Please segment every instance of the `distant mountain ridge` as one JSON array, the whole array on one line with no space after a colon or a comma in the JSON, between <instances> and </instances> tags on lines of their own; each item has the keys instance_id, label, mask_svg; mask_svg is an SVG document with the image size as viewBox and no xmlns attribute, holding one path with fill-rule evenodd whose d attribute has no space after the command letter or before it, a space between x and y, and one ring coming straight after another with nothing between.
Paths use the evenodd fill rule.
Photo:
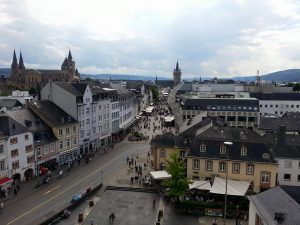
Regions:
<instances>
[{"instance_id":1,"label":"distant mountain ridge","mask_svg":"<svg viewBox=\"0 0 300 225\"><path fill-rule=\"evenodd\" d=\"M289 70L279 71L260 76L260 79L263 80L279 82L300 82L300 69L287 69ZM151 80L155 80L156 76L131 75L129 74L94 74L96 75L90 74L80 74L82 79L89 77L93 79L98 79L109 80L110 78L113 80L143 80L147 81ZM256 76L239 76L237 77L228 78L226 79L231 79L250 82L256 80ZM0 68L0 75L9 76L10 72L10 68ZM158 80L169 80L173 78L170 78L164 77L158 76L160 77L157 77ZM182 79L191 81L194 80L193 78L185 78L183 77ZM202 77L202 80L208 79L212 79L207 76L208 77ZM198 80L199 80L199 78L195 78Z\"/></svg>"}]
</instances>

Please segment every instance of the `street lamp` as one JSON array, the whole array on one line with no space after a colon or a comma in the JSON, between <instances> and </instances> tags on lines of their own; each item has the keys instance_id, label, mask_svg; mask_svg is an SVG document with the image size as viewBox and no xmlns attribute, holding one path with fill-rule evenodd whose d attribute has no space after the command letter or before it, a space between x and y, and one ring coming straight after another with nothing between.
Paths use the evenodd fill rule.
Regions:
<instances>
[{"instance_id":1,"label":"street lamp","mask_svg":"<svg viewBox=\"0 0 300 225\"><path fill-rule=\"evenodd\" d=\"M223 145L228 146L228 149L226 149L226 161L227 159L226 166L226 172L225 187L225 201L224 205L225 203L224 212L224 225L226 225L226 221L227 205L227 194L228 178L228 158L229 147L232 146L233 144L234 143L230 142L227 141L223 143L225 144Z\"/></svg>"}]
</instances>

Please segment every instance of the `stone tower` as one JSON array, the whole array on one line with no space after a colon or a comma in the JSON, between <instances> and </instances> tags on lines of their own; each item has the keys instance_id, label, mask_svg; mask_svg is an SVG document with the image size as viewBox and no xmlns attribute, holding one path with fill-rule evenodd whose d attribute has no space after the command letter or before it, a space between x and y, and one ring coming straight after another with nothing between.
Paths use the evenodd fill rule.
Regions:
<instances>
[{"instance_id":1,"label":"stone tower","mask_svg":"<svg viewBox=\"0 0 300 225\"><path fill-rule=\"evenodd\" d=\"M25 70L25 66L23 60L21 51L20 50L19 64L19 68L21 71Z\"/></svg>"},{"instance_id":2,"label":"stone tower","mask_svg":"<svg viewBox=\"0 0 300 225\"><path fill-rule=\"evenodd\" d=\"M20 71L19 70L19 66L16 55L15 50L14 51L13 56L13 60L11 66L11 78L13 79L17 77L18 77Z\"/></svg>"},{"instance_id":3,"label":"stone tower","mask_svg":"<svg viewBox=\"0 0 300 225\"><path fill-rule=\"evenodd\" d=\"M178 62L177 60L176 67L173 72L173 76L174 86L178 85L181 81L181 73L182 75L181 70L179 67Z\"/></svg>"}]
</instances>

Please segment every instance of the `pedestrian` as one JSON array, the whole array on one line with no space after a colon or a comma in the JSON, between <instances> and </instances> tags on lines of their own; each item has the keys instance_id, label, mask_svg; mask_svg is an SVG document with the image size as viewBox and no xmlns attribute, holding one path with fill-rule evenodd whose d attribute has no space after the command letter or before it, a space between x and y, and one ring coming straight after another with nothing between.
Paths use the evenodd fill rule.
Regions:
<instances>
[{"instance_id":1,"label":"pedestrian","mask_svg":"<svg viewBox=\"0 0 300 225\"><path fill-rule=\"evenodd\" d=\"M78 164L80 167L80 162L81 162L80 158L78 158Z\"/></svg>"},{"instance_id":2,"label":"pedestrian","mask_svg":"<svg viewBox=\"0 0 300 225\"><path fill-rule=\"evenodd\" d=\"M135 177L131 177L131 184L133 184L134 178Z\"/></svg>"},{"instance_id":3,"label":"pedestrian","mask_svg":"<svg viewBox=\"0 0 300 225\"><path fill-rule=\"evenodd\" d=\"M0 213L3 213L4 205L3 201L0 205Z\"/></svg>"},{"instance_id":4,"label":"pedestrian","mask_svg":"<svg viewBox=\"0 0 300 225\"><path fill-rule=\"evenodd\" d=\"M153 208L155 208L156 201L157 200L153 199Z\"/></svg>"},{"instance_id":5,"label":"pedestrian","mask_svg":"<svg viewBox=\"0 0 300 225\"><path fill-rule=\"evenodd\" d=\"M92 225L94 225L94 220L92 219L91 218L90 223Z\"/></svg>"},{"instance_id":6,"label":"pedestrian","mask_svg":"<svg viewBox=\"0 0 300 225\"><path fill-rule=\"evenodd\" d=\"M18 183L16 187L18 192L20 192L20 185ZM50 171L50 173L51 173L51 172Z\"/></svg>"},{"instance_id":7,"label":"pedestrian","mask_svg":"<svg viewBox=\"0 0 300 225\"><path fill-rule=\"evenodd\" d=\"M8 191L6 191L5 194L5 201L9 200L8 199Z\"/></svg>"},{"instance_id":8,"label":"pedestrian","mask_svg":"<svg viewBox=\"0 0 300 225\"><path fill-rule=\"evenodd\" d=\"M212 220L212 225L217 225L217 220L215 219Z\"/></svg>"}]
</instances>

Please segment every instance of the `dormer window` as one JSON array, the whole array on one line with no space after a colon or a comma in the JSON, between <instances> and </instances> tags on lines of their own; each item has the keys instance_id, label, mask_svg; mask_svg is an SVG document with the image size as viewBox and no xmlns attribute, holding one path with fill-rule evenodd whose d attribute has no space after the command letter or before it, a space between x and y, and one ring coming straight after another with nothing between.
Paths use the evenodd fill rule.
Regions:
<instances>
[{"instance_id":1,"label":"dormer window","mask_svg":"<svg viewBox=\"0 0 300 225\"><path fill-rule=\"evenodd\" d=\"M188 143L188 139L186 138L184 138L183 141L184 144L187 144Z\"/></svg>"},{"instance_id":2,"label":"dormer window","mask_svg":"<svg viewBox=\"0 0 300 225\"><path fill-rule=\"evenodd\" d=\"M226 154L226 146L225 145L221 145L220 148L220 154Z\"/></svg>"},{"instance_id":3,"label":"dormer window","mask_svg":"<svg viewBox=\"0 0 300 225\"><path fill-rule=\"evenodd\" d=\"M241 153L240 151L241 156L246 156L247 154L247 147L243 145L241 147Z\"/></svg>"},{"instance_id":4,"label":"dormer window","mask_svg":"<svg viewBox=\"0 0 300 225\"><path fill-rule=\"evenodd\" d=\"M206 146L203 142L200 146L200 152L206 152Z\"/></svg>"}]
</instances>

